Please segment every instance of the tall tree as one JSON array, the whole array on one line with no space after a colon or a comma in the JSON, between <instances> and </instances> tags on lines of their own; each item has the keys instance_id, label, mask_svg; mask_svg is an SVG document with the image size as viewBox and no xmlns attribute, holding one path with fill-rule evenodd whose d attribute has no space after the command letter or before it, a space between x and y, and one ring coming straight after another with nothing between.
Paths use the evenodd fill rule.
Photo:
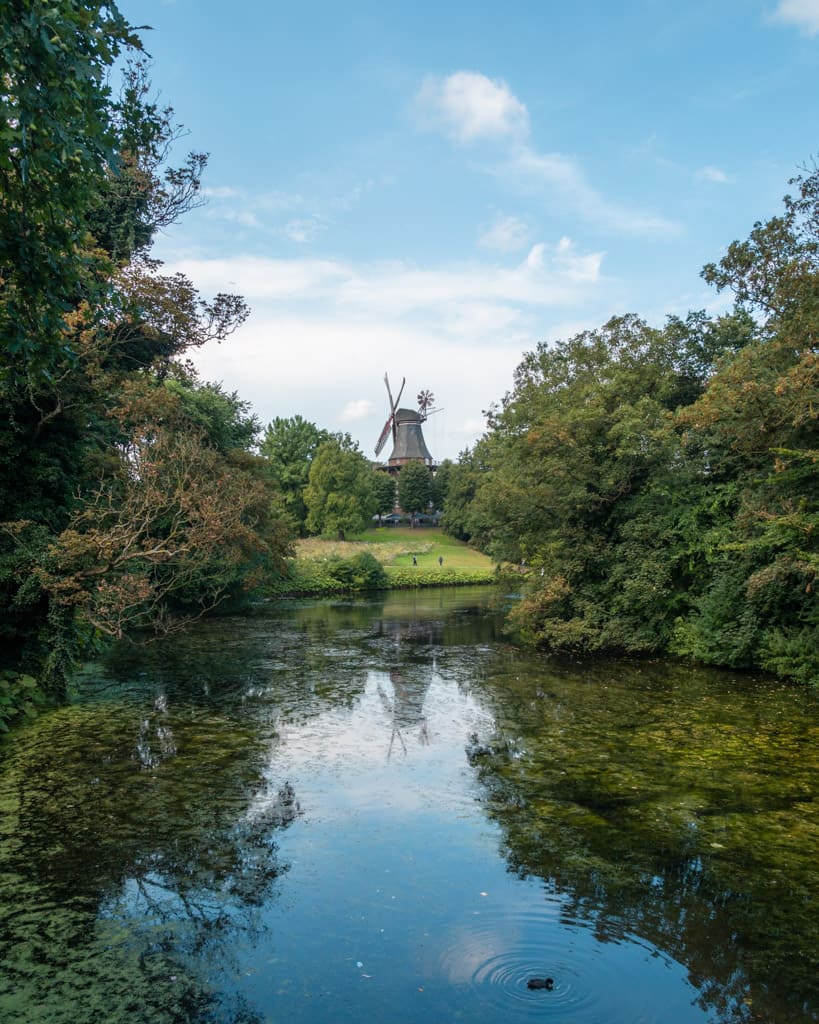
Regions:
<instances>
[{"instance_id":1,"label":"tall tree","mask_svg":"<svg viewBox=\"0 0 819 1024\"><path fill-rule=\"evenodd\" d=\"M281 562L289 536L272 512L272 490L247 448L259 426L239 397L202 383L181 363L188 349L229 335L248 315L241 298L223 294L206 301L183 275L164 276L148 252L156 228L172 223L196 203L205 157L191 153L180 168L167 166L168 150L179 133L171 110L151 102L144 64L126 65L121 93L115 97L107 82L118 59L141 44L113 2L9 0L0 27L0 514L0 671L30 671L55 693L61 692L73 660L98 632L116 634L134 626L163 628L173 614L199 612Z\"/></svg>"},{"instance_id":2,"label":"tall tree","mask_svg":"<svg viewBox=\"0 0 819 1024\"><path fill-rule=\"evenodd\" d=\"M20 357L16 367L47 372L55 349L65 348L64 314L81 293L99 295L103 288L97 272L101 257L93 255L88 235L90 213L105 169L117 167L119 143L107 74L124 50L141 50L140 41L114 2L42 2L38 0L7 0L0 24L0 231L0 333L9 354ZM150 135L156 128L145 120L143 124Z\"/></svg>"},{"instance_id":3,"label":"tall tree","mask_svg":"<svg viewBox=\"0 0 819 1024\"><path fill-rule=\"evenodd\" d=\"M678 498L689 499L698 468L686 462L674 424L673 410L703 388L707 371L693 356L708 349L703 334L713 329L697 314L659 330L632 316L616 318L601 328L528 354L515 373L515 387L489 418L490 432L475 450L483 469L463 520L470 534L499 561L526 562L543 573L534 575L528 596L515 610L515 622L531 640L557 649L650 651L663 649L669 642L677 616L683 613L690 563L687 538L677 530ZM446 521L451 524L450 503L446 506Z\"/></svg>"},{"instance_id":4,"label":"tall tree","mask_svg":"<svg viewBox=\"0 0 819 1024\"><path fill-rule=\"evenodd\" d=\"M429 468L422 462L408 462L403 465L399 473L397 486L398 502L404 512L414 515L427 512L432 496L432 475Z\"/></svg>"},{"instance_id":5,"label":"tall tree","mask_svg":"<svg viewBox=\"0 0 819 1024\"><path fill-rule=\"evenodd\" d=\"M269 472L279 492L284 510L291 518L300 534L305 532L308 511L305 503L304 492L307 486L312 461L321 445L330 440L330 434L297 414L290 418L277 417L268 424L260 449L261 453L268 461Z\"/></svg>"},{"instance_id":6,"label":"tall tree","mask_svg":"<svg viewBox=\"0 0 819 1024\"><path fill-rule=\"evenodd\" d=\"M439 511L443 510L448 494L451 481L454 464L451 459L445 459L438 465L433 478L432 493L431 498L434 508Z\"/></svg>"},{"instance_id":7,"label":"tall tree","mask_svg":"<svg viewBox=\"0 0 819 1024\"><path fill-rule=\"evenodd\" d=\"M702 275L719 289L733 290L740 310L754 311L759 326L754 339L716 372L703 396L680 416L690 446L698 450L707 466L712 505L723 511L711 530L712 571L696 603L696 611L681 626L677 640L679 650L705 660L737 665L757 665L807 681L819 681L819 601L816 596L819 561L819 168L792 180L798 194L785 197L783 215L755 225L747 241L732 243L719 263L707 265Z\"/></svg>"},{"instance_id":8,"label":"tall tree","mask_svg":"<svg viewBox=\"0 0 819 1024\"><path fill-rule=\"evenodd\" d=\"M392 513L396 503L396 483L394 477L389 473L382 470L374 469L372 478L373 488L376 505L375 513L380 515Z\"/></svg>"},{"instance_id":9,"label":"tall tree","mask_svg":"<svg viewBox=\"0 0 819 1024\"><path fill-rule=\"evenodd\" d=\"M305 493L307 512L306 526L311 533L342 538L348 533L359 532L369 526L376 509L371 467L365 457L356 449L335 437L320 446L310 465L309 480Z\"/></svg>"}]
</instances>

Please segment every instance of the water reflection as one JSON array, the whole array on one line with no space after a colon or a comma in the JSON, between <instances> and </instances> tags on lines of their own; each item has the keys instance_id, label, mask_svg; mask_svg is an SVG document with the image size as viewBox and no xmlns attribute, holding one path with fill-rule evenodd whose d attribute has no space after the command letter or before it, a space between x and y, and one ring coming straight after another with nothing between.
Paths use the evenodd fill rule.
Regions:
<instances>
[{"instance_id":1,"label":"water reflection","mask_svg":"<svg viewBox=\"0 0 819 1024\"><path fill-rule=\"evenodd\" d=\"M49 715L12 737L0 767L0 1019L10 1024L108 1022L247 1024L265 1021L509 1021L547 1018L585 1024L755 1022L803 1024L816 1019L819 888L816 870L816 700L808 695L731 675L688 673L662 665L557 665L503 644L486 594L440 591L359 601L299 602L247 619L216 620L156 648L119 648L87 673L75 706ZM544 973L555 979L552 991L532 991L525 982Z\"/></svg>"},{"instance_id":2,"label":"water reflection","mask_svg":"<svg viewBox=\"0 0 819 1024\"><path fill-rule=\"evenodd\" d=\"M814 797L817 779L815 699L799 692L717 673L693 674L668 666L600 666L583 669L551 667L536 687L519 671L496 673L483 691L501 725L490 737L473 737L467 752L486 788L488 811L503 829L508 863L519 876L536 875L557 888L564 897L564 915L591 926L601 942L617 941L626 928L686 965L700 992L699 1003L723 1020L809 1020L816 1019L819 935L815 910L819 891L816 855L819 831Z\"/></svg>"},{"instance_id":3,"label":"water reflection","mask_svg":"<svg viewBox=\"0 0 819 1024\"><path fill-rule=\"evenodd\" d=\"M296 796L286 783L274 790L264 772L266 746L249 730L210 716L184 720L157 699L149 708L116 705L64 709L40 720L6 753L0 784L0 886L2 890L0 1017L4 1022L114 1020L193 1021L221 1006L219 1020L256 1020L241 1005L241 999L211 990L202 965L212 957L224 961L231 933L253 931L260 906L270 899L284 866L277 856L276 836L299 813ZM251 801L265 812L246 813Z\"/></svg>"}]
</instances>

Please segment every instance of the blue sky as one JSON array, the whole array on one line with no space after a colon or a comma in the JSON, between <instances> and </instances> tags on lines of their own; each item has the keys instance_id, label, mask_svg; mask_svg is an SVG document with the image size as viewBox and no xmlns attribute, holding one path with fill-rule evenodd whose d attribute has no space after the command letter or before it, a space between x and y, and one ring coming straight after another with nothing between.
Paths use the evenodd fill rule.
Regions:
<instances>
[{"instance_id":1,"label":"blue sky","mask_svg":"<svg viewBox=\"0 0 819 1024\"><path fill-rule=\"evenodd\" d=\"M211 153L204 184L208 202L158 238L155 253L171 271L185 271L205 295L227 290L243 294L254 312L234 336L195 355L203 375L248 399L263 422L298 413L330 430L348 430L369 456L386 415L385 370L395 386L407 378L406 401L428 387L441 409L424 428L434 457L454 457L483 431L482 411L504 395L524 351L632 311L659 325L668 314L726 305L699 277L700 269L760 220L779 212L788 180L819 152L819 0L645 0L494 3L303 2L298 5L256 0L126 0L120 8L143 32L155 86L190 133L176 147Z\"/></svg>"}]
</instances>

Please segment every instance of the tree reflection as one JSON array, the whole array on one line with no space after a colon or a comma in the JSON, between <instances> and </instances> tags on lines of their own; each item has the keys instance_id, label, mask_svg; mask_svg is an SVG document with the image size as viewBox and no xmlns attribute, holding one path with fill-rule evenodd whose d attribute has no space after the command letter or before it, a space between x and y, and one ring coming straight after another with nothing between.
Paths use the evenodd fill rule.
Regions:
<instances>
[{"instance_id":1,"label":"tree reflection","mask_svg":"<svg viewBox=\"0 0 819 1024\"><path fill-rule=\"evenodd\" d=\"M260 927L259 908L274 896L277 881L287 867L278 859L276 835L300 813L295 792L287 782L269 782L264 776L267 748L250 729L211 716L173 719L161 705L148 712L118 707L60 711L39 722L17 746L2 775L3 832L0 847L2 906L19 908L0 924L0 1017L5 1022L83 1022L149 1020L154 1024L203 1021L249 1023L258 1018L220 979L228 973L235 940L249 941Z\"/></svg>"},{"instance_id":2,"label":"tree reflection","mask_svg":"<svg viewBox=\"0 0 819 1024\"><path fill-rule=\"evenodd\" d=\"M725 1021L814 1021L819 999L819 889L815 860L819 824L812 796L817 776L816 750L809 742L815 719L815 701L809 696L748 682L740 692L735 677L687 673L667 667L549 667L513 657L513 665L494 668L479 685L500 724L492 736L471 738L466 752L483 785L488 812L502 827L509 867L521 876L536 875L561 894L566 922L586 921L601 941L615 940L626 932L643 938L687 966L703 1005Z\"/></svg>"}]
</instances>

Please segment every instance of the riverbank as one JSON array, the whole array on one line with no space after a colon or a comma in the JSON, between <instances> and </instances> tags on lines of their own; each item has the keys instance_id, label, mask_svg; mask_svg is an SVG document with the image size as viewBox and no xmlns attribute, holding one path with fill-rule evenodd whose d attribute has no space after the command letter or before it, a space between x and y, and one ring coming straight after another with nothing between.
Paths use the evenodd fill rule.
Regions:
<instances>
[{"instance_id":1,"label":"riverbank","mask_svg":"<svg viewBox=\"0 0 819 1024\"><path fill-rule=\"evenodd\" d=\"M497 568L490 558L445 534L438 528L378 527L344 541L310 538L297 541L295 557L290 560L288 576L266 587L267 597L274 598L301 595L326 595L367 590L490 584L498 580Z\"/></svg>"}]
</instances>

